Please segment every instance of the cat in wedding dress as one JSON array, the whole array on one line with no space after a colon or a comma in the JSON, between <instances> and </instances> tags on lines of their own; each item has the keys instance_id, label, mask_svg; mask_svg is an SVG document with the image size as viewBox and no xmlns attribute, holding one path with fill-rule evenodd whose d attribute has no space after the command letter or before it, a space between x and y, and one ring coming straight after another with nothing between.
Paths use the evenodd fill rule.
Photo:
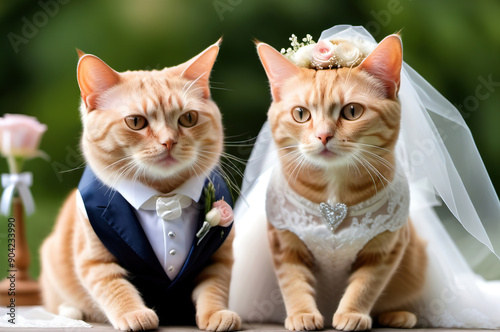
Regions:
<instances>
[{"instance_id":1,"label":"cat in wedding dress","mask_svg":"<svg viewBox=\"0 0 500 332\"><path fill-rule=\"evenodd\" d=\"M496 328L500 328L500 282L487 282L472 272L442 224L433 207L443 202L466 230L498 256L500 235L498 199L467 127L457 110L409 66L398 58L398 35L389 36L379 44L361 27L337 26L323 32L317 44L309 36L301 43L292 35L292 47L279 53L266 44L258 44L259 55L270 80L273 98L268 120L260 133L246 169L241 196L235 208L236 232L234 247L235 262L230 293L230 307L248 322L284 322L288 330L317 329L331 325L340 330L363 330L371 328L373 316L381 325L396 327ZM412 256L421 266L405 277L418 279L412 287L399 289L408 300L399 310L405 314L384 316L377 296L391 291L385 280L376 285L382 288L373 296L369 287L349 301L348 296L356 296L351 276L360 268L356 263L374 240L383 236L382 243L398 232L404 232L414 242ZM348 155L347 148L331 151L333 145L354 141L357 131L369 136L379 129L389 133L392 125L398 133L394 142L376 150L359 140L367 154L372 154L371 163L351 157L347 165L335 165L332 169L345 171L340 177L358 179L363 172L372 175L370 189L353 191L354 197L328 187L328 180L318 181L324 175L317 170L330 167L323 159L332 159L333 154ZM378 98L384 101L394 123L383 123L374 115L372 101ZM333 132L320 125L333 119L317 110L327 100L333 105L336 97L341 96L331 116L336 122ZM415 157L415 152L422 152L422 146L431 146L423 161ZM291 264L282 252L295 250L295 263ZM303 133L313 127L318 141L313 142ZM380 86L380 90L362 87L367 82ZM369 116L373 117L356 130L352 130ZM314 83L325 77L321 84L307 83L308 74ZM397 95L398 104L387 101ZM316 150L324 157L314 159ZM353 305L361 311L352 313ZM382 155L382 148L391 152ZM300 278L291 278L298 273Z\"/></svg>"}]
</instances>

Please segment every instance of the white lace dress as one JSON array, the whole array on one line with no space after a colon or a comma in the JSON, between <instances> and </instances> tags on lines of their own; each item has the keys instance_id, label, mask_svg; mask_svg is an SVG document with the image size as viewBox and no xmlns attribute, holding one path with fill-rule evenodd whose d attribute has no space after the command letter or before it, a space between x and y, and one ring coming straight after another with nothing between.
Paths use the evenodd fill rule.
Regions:
<instances>
[{"instance_id":1,"label":"white lace dress","mask_svg":"<svg viewBox=\"0 0 500 332\"><path fill-rule=\"evenodd\" d=\"M267 190L266 208L268 220L275 228L293 232L305 243L315 260L315 266L314 273L317 281L316 294L316 302L321 313L326 317L332 317L346 287L351 267L359 252L369 241L384 231L394 231L405 225L408 219L409 209L409 189L405 178L398 175L388 187L369 199L356 205L348 207L340 202L332 202L317 204L302 197L290 188L279 168L275 168Z\"/></svg>"},{"instance_id":2,"label":"white lace dress","mask_svg":"<svg viewBox=\"0 0 500 332\"><path fill-rule=\"evenodd\" d=\"M278 229L285 229L294 233L303 241L314 256L316 263L314 273L317 280L316 297L318 308L324 317L326 326L331 325L331 320L346 287L351 267L358 253L370 239L385 231L395 231L405 224L410 216L419 235L427 241L427 252L429 261L423 295L413 310L417 314L419 327L478 328L500 328L500 284L496 282L486 282L470 270L433 211L428 209L412 211L408 185L404 176L397 176L391 185L368 200L357 205L345 208L340 202L329 202L320 209L320 204L313 203L296 194L287 184L278 166L266 171L259 179L246 197L238 203L234 213L237 220L234 247L235 261L230 292L230 307L241 315L242 319L248 322L270 322L283 323L286 316L285 308L274 270L267 238L267 219ZM322 216L322 212L327 215L326 221Z\"/></svg>"}]
</instances>

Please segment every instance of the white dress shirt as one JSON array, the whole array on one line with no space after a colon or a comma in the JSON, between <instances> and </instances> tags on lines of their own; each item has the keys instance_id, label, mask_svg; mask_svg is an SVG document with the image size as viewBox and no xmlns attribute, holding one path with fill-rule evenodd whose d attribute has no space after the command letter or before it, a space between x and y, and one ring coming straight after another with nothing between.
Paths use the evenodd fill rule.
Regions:
<instances>
[{"instance_id":1,"label":"white dress shirt","mask_svg":"<svg viewBox=\"0 0 500 332\"><path fill-rule=\"evenodd\" d=\"M182 268L190 251L197 229L199 205L198 202L201 196L205 181L205 177L193 177L187 181L181 186L170 193L165 195L139 182L123 181L116 187L117 191L121 194L134 209L137 217L159 261L170 280L174 280ZM156 201L159 196L168 196L178 194L186 196L191 199L191 205L182 209L182 214L179 218L169 221L165 221L157 215L156 208ZM84 216L87 216L82 197L78 191L77 199L77 203Z\"/></svg>"}]
</instances>

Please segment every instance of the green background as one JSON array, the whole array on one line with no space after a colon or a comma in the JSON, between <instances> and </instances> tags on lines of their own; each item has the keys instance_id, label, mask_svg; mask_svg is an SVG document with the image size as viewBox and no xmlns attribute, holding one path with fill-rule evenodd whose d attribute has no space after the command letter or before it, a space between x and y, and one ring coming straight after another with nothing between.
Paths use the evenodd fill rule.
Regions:
<instances>
[{"instance_id":1,"label":"green background","mask_svg":"<svg viewBox=\"0 0 500 332\"><path fill-rule=\"evenodd\" d=\"M38 159L27 162L25 169L34 173L33 195L37 204L36 213L27 218L28 238L32 253L31 274L36 277L39 272L38 247L51 228L64 198L78 183L83 164L78 145L81 130L78 111L79 93L75 75L77 60L76 47L100 57L118 71L141 69L158 69L184 62L224 35L224 42L212 75L213 96L224 116L227 142L243 141L255 137L264 121L270 98L268 86L252 42L254 37L278 48L289 46L288 37L293 33L300 37L310 33L317 40L321 31L337 24L364 25L379 40L389 34L402 30L405 60L454 104L459 105L473 101L480 76L500 83L500 1L466 1L396 0L392 1L276 0L171 0L167 1L145 0L59 0L1 0L0 8L0 113L23 113L35 116L49 127L40 146L50 157L49 161ZM494 90L489 97L467 111L465 116L495 187L500 189L500 132L497 127L500 122L500 91ZM6 274L6 256L1 255L6 247L6 216L0 219L0 277ZM490 263L476 268L489 278L500 276L500 270L491 258ZM247 159L251 148L243 145L237 148L228 148L229 153ZM0 172L7 172L6 163L0 160Z\"/></svg>"}]
</instances>

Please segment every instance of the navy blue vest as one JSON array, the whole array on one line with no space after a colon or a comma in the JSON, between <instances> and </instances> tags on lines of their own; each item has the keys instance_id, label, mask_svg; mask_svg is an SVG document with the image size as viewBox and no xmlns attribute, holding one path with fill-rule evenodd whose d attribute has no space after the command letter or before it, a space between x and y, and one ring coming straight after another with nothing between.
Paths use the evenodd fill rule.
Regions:
<instances>
[{"instance_id":1,"label":"navy blue vest","mask_svg":"<svg viewBox=\"0 0 500 332\"><path fill-rule=\"evenodd\" d=\"M202 269L210 264L210 257L224 242L232 227L213 227L198 246L198 238L194 237L190 252L182 269L174 280L169 279L157 258L137 218L133 208L120 194L103 184L94 174L88 166L84 172L78 187L84 202L90 223L102 243L116 258L118 263L129 272L129 281L137 288L148 307L154 309L159 316L161 325L195 325L195 309L190 296L195 285L194 281ZM214 184L216 200L223 199L233 207L231 195L226 183L216 169L205 182ZM199 203L202 207L199 214L198 229L202 226L205 214L204 210L205 198L202 193Z\"/></svg>"}]
</instances>

